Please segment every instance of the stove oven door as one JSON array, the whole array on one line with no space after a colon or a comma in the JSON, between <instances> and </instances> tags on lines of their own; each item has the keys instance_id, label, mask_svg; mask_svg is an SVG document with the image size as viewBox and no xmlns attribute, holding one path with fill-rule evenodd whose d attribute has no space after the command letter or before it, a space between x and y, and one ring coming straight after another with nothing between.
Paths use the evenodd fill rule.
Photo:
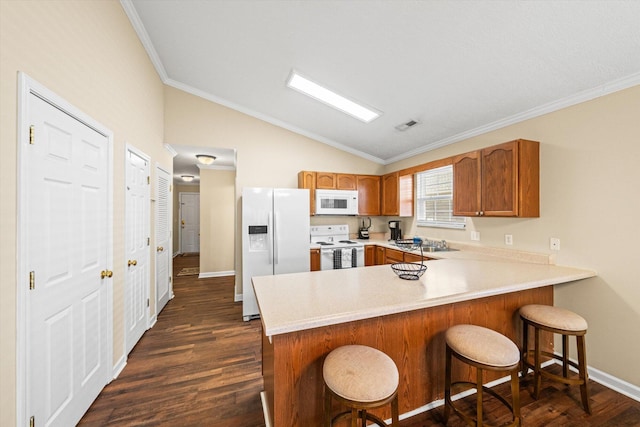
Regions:
<instances>
[{"instance_id":1,"label":"stove oven door","mask_svg":"<svg viewBox=\"0 0 640 427\"><path fill-rule=\"evenodd\" d=\"M347 247L345 248L333 248L321 249L321 270L341 269L348 268L359 267L364 266L364 247Z\"/></svg>"}]
</instances>

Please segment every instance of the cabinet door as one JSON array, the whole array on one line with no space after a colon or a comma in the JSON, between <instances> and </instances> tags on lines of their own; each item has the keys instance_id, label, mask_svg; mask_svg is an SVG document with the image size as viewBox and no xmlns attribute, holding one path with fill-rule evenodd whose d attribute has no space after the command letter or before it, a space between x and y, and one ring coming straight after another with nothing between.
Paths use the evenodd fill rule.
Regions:
<instances>
[{"instance_id":1,"label":"cabinet door","mask_svg":"<svg viewBox=\"0 0 640 427\"><path fill-rule=\"evenodd\" d=\"M417 254L413 253L405 252L404 255L404 261L407 262L415 262L420 263L423 259L423 257Z\"/></svg>"},{"instance_id":2,"label":"cabinet door","mask_svg":"<svg viewBox=\"0 0 640 427\"><path fill-rule=\"evenodd\" d=\"M358 196L358 211L359 215L380 215L381 212L380 207L380 183L381 181L380 176L368 175L359 175L356 177Z\"/></svg>"},{"instance_id":3,"label":"cabinet door","mask_svg":"<svg viewBox=\"0 0 640 427\"><path fill-rule=\"evenodd\" d=\"M399 250L387 248L386 250L385 263L387 264L400 263L404 262L404 252Z\"/></svg>"},{"instance_id":4,"label":"cabinet door","mask_svg":"<svg viewBox=\"0 0 640 427\"><path fill-rule=\"evenodd\" d=\"M375 259L375 264L377 265L381 265L385 264L386 260L386 248L385 248L381 246L376 246Z\"/></svg>"},{"instance_id":5,"label":"cabinet door","mask_svg":"<svg viewBox=\"0 0 640 427\"><path fill-rule=\"evenodd\" d=\"M479 150L453 157L453 180L454 184L453 195L453 214L457 216L476 216L480 215L481 207L481 158Z\"/></svg>"},{"instance_id":6,"label":"cabinet door","mask_svg":"<svg viewBox=\"0 0 640 427\"><path fill-rule=\"evenodd\" d=\"M365 251L365 266L372 266L376 264L375 262L376 252L376 246L372 245L366 245L364 249Z\"/></svg>"},{"instance_id":7,"label":"cabinet door","mask_svg":"<svg viewBox=\"0 0 640 427\"><path fill-rule=\"evenodd\" d=\"M336 174L334 173L320 172L316 172L316 189L336 189Z\"/></svg>"},{"instance_id":8,"label":"cabinet door","mask_svg":"<svg viewBox=\"0 0 640 427\"><path fill-rule=\"evenodd\" d=\"M341 190L356 190L356 176L351 174L336 174L336 189Z\"/></svg>"},{"instance_id":9,"label":"cabinet door","mask_svg":"<svg viewBox=\"0 0 640 427\"><path fill-rule=\"evenodd\" d=\"M309 189L310 199L310 215L315 215L315 199L316 177L316 173L311 171L302 171L298 173L298 188Z\"/></svg>"},{"instance_id":10,"label":"cabinet door","mask_svg":"<svg viewBox=\"0 0 640 427\"><path fill-rule=\"evenodd\" d=\"M320 256L320 249L311 249L310 252L310 271L319 271L321 267L320 265L321 261Z\"/></svg>"},{"instance_id":11,"label":"cabinet door","mask_svg":"<svg viewBox=\"0 0 640 427\"><path fill-rule=\"evenodd\" d=\"M517 216L518 212L517 202L518 170L518 150L517 141L511 142L490 147L482 150L482 176L481 191L482 209L483 215L492 216Z\"/></svg>"},{"instance_id":12,"label":"cabinet door","mask_svg":"<svg viewBox=\"0 0 640 427\"><path fill-rule=\"evenodd\" d=\"M383 175L381 179L382 183L381 210L383 215L399 215L399 199L398 195L399 185L398 181L399 177L398 171L387 175Z\"/></svg>"}]
</instances>

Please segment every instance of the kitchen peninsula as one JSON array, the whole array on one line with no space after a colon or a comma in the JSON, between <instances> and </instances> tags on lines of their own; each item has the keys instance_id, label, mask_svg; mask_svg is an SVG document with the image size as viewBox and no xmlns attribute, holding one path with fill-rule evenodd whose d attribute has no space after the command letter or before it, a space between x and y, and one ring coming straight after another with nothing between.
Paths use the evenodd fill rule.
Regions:
<instances>
[{"instance_id":1,"label":"kitchen peninsula","mask_svg":"<svg viewBox=\"0 0 640 427\"><path fill-rule=\"evenodd\" d=\"M320 425L322 417L322 365L324 356L336 347L347 344L369 345L387 353L395 362L400 372L399 401L401 414L417 410L432 402L443 398L444 376L444 331L454 324L471 323L487 327L504 334L519 344L520 327L516 314L519 307L530 303L553 304L553 286L595 276L593 271L550 265L497 260L444 259L428 262L428 271L418 280L403 280L396 276L388 265L272 276L253 277L253 284L258 302L263 326L263 366L264 386L263 401L268 426L301 426ZM386 408L376 413L384 418L390 417ZM458 366L458 375L469 375ZM551 349L552 341L547 339L547 348ZM498 378L489 376L486 381Z\"/></svg>"}]
</instances>

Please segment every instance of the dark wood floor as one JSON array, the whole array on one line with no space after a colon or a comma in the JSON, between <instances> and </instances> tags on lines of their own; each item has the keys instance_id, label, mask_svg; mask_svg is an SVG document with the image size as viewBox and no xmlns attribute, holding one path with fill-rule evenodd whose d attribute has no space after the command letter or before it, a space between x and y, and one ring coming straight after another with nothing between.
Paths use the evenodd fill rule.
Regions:
<instances>
[{"instance_id":1,"label":"dark wood floor","mask_svg":"<svg viewBox=\"0 0 640 427\"><path fill-rule=\"evenodd\" d=\"M198 265L198 256L174 258L174 297L159 315L156 325L145 334L129 356L127 365L119 377L106 387L80 422L80 426L183 426L264 427L264 423L259 395L262 389L261 368L261 326L259 320L242 322L242 304L234 302L234 280L230 278L199 279L195 276L176 276L181 269ZM558 426L602 426L607 427L640 426L640 403L619 394L592 381L590 387L593 414L589 416L582 410L578 388L543 382L540 400L534 401L528 392L529 382L522 383L521 392L523 425L527 427ZM437 408L402 421L400 427L420 427L441 426L441 409ZM489 398L485 403L486 422L500 423L508 421L508 413ZM449 427L461 427L465 424L453 414L449 422ZM500 393L509 397L508 384L495 388ZM475 396L469 396L462 404L472 408Z\"/></svg>"}]
</instances>

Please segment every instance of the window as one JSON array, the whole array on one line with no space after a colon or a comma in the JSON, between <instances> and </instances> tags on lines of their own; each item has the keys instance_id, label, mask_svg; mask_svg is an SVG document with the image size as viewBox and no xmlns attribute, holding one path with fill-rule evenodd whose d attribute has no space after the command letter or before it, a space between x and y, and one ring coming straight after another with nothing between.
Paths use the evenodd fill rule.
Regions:
<instances>
[{"instance_id":1,"label":"window","mask_svg":"<svg viewBox=\"0 0 640 427\"><path fill-rule=\"evenodd\" d=\"M465 228L465 218L453 216L453 170L451 165L433 169L422 172L416 174L416 209L417 225L421 226L451 228L456 228L460 229Z\"/></svg>"}]
</instances>

